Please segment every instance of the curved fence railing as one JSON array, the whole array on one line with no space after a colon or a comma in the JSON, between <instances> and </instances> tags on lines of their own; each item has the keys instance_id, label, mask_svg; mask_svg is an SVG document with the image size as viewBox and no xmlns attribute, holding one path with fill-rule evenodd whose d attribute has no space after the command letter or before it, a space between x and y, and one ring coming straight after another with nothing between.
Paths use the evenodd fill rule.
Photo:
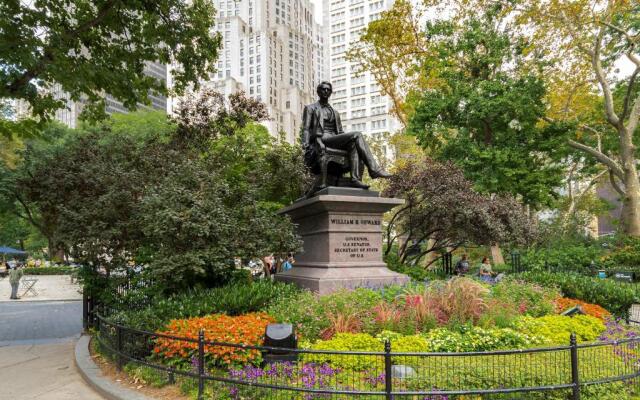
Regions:
<instances>
[{"instance_id":1,"label":"curved fence railing","mask_svg":"<svg viewBox=\"0 0 640 400\"><path fill-rule=\"evenodd\" d=\"M458 398L463 395L477 395L483 398L546 398L544 394L558 393L565 398L579 399L583 390L590 386L618 382L622 385L635 384L640 372L640 338L609 342L577 344L573 335L568 346L530 349L466 353L421 353L393 352L388 341L382 352L346 352L249 346L209 341L202 330L197 338L178 337L134 329L117 324L97 314L95 319L98 343L105 352L113 357L119 367L144 369L145 376L160 383L175 383L198 398L265 399L335 399L350 398L373 399L417 399L440 400ZM296 360L265 365L261 362L263 354L288 353ZM186 362L174 362L182 357ZM226 365L245 365L235 368Z\"/></svg>"}]
</instances>

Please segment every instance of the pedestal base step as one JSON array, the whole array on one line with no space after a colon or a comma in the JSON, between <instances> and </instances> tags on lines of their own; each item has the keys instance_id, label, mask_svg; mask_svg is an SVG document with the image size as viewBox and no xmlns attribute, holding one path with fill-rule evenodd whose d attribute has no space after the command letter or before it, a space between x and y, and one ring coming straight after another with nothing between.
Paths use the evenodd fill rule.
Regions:
<instances>
[{"instance_id":1,"label":"pedestal base step","mask_svg":"<svg viewBox=\"0 0 640 400\"><path fill-rule=\"evenodd\" d=\"M314 268L301 266L297 266L286 272L275 275L275 280L283 282L293 283L300 287L309 289L320 294L326 294L341 289L354 289L359 287L374 288L379 288L395 284L402 285L408 283L410 279L407 275L394 272L385 267L364 267Z\"/></svg>"}]
</instances>

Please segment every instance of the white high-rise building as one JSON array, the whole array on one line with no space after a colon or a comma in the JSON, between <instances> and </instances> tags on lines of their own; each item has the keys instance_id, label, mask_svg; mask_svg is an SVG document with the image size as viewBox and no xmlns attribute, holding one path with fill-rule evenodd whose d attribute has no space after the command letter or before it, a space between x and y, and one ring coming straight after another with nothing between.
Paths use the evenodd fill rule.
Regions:
<instances>
[{"instance_id":1,"label":"white high-rise building","mask_svg":"<svg viewBox=\"0 0 640 400\"><path fill-rule=\"evenodd\" d=\"M325 65L329 72L329 78L333 85L333 95L331 100L334 108L340 112L345 131L360 131L368 135L378 136L386 132L394 132L400 128L400 123L388 113L391 105L389 98L381 94L379 86L373 76L368 72L358 75L358 67L347 61L345 56L352 44L358 41L360 36L366 29L368 23L380 18L382 12L390 9L395 0L323 0L323 24L326 38L325 57L327 61Z\"/></svg>"},{"instance_id":2,"label":"white high-rise building","mask_svg":"<svg viewBox=\"0 0 640 400\"><path fill-rule=\"evenodd\" d=\"M314 7L310 0L215 0L214 4L218 13L216 29L222 36L222 47L216 71L205 84L227 95L242 89L250 96L266 104L272 120L263 122L272 135L283 132L287 141L293 143L299 136L303 106L315 100L315 86L328 76L324 75L323 54L323 30L314 20Z\"/></svg>"}]
</instances>

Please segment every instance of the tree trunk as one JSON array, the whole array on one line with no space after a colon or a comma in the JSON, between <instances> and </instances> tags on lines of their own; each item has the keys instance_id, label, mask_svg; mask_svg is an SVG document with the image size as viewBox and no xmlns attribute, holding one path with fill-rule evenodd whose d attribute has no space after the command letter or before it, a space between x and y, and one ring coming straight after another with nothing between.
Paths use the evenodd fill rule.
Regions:
<instances>
[{"instance_id":1,"label":"tree trunk","mask_svg":"<svg viewBox=\"0 0 640 400\"><path fill-rule=\"evenodd\" d=\"M625 195L623 201L622 219L624 232L629 236L640 237L640 183L637 170L635 163L635 146L633 145L631 135L625 127L619 128L622 166L624 174Z\"/></svg>"},{"instance_id":2,"label":"tree trunk","mask_svg":"<svg viewBox=\"0 0 640 400\"><path fill-rule=\"evenodd\" d=\"M438 258L438 256L436 252L430 251L423 257L423 261L421 264L422 267L426 268L432 264L434 260ZM427 248L430 249L434 247L435 241L432 239L428 239L427 242Z\"/></svg>"},{"instance_id":3,"label":"tree trunk","mask_svg":"<svg viewBox=\"0 0 640 400\"><path fill-rule=\"evenodd\" d=\"M505 263L499 243L491 246L491 256L494 265L501 265L505 264Z\"/></svg>"}]
</instances>

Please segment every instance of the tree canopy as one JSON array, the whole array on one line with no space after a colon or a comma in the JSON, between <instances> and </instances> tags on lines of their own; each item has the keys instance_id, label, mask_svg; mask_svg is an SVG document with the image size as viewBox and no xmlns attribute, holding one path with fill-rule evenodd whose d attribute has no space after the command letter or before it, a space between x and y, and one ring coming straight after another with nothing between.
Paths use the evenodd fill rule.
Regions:
<instances>
[{"instance_id":1,"label":"tree canopy","mask_svg":"<svg viewBox=\"0 0 640 400\"><path fill-rule=\"evenodd\" d=\"M92 118L104 118L104 93L108 93L120 101L129 109L134 109L138 103L149 104L148 94L152 92L166 95L169 91L164 82L143 73L146 62L174 63L176 67L172 70L173 89L179 93L192 84L197 86L198 80L213 72L221 43L220 34L212 34L216 14L211 0L161 0L146 2L127 0L66 1L44 0L33 3L15 0L0 2L0 99L25 100L39 120L48 120L56 109L64 107L64 100L54 95L54 88L67 92L71 100L83 102L85 116ZM4 119L0 125L0 134L7 136L30 128L23 123Z\"/></svg>"},{"instance_id":2,"label":"tree canopy","mask_svg":"<svg viewBox=\"0 0 640 400\"><path fill-rule=\"evenodd\" d=\"M561 161L568 154L564 145L569 128L561 124L540 125L546 113L545 86L541 76L543 68L531 69L526 66L530 61L526 48L530 45L526 39L509 29L498 10L483 10L461 22L457 20L444 19L427 22L426 33L435 56L423 59L423 67L438 76L438 84L425 91L415 100L407 132L417 136L421 144L437 159L454 161L475 184L479 190L491 193L508 193L519 196L523 202L537 208L550 205L556 195L555 189L561 184L564 168Z\"/></svg>"},{"instance_id":3,"label":"tree canopy","mask_svg":"<svg viewBox=\"0 0 640 400\"><path fill-rule=\"evenodd\" d=\"M471 182L465 178L461 170L451 162L441 163L429 158L425 158L417 162L407 163L398 169L382 194L389 196L403 198L406 203L392 210L386 232L387 254L397 248L401 263L417 264L427 254L454 249L466 243L481 245L492 245L496 243L526 244L534 239L537 227L529 221L522 208L511 196L492 196L475 191ZM411 247L416 247L418 251L409 251Z\"/></svg>"},{"instance_id":4,"label":"tree canopy","mask_svg":"<svg viewBox=\"0 0 640 400\"><path fill-rule=\"evenodd\" d=\"M9 212L37 227L48 240L52 253L66 253L94 268L114 269L127 265L130 260L146 264L159 285L167 290L179 290L197 285L218 285L228 278L234 257L261 257L267 254L298 250L299 243L289 219L273 212L303 193L304 174L300 150L273 138L256 119L266 117L264 105L241 94L226 99L206 92L185 102L175 121L158 112L144 112L114 116L96 125L84 125L74 131L54 124L47 127L50 140L27 140L22 161L13 169L1 169L0 211ZM198 114L198 125L190 117L194 108L202 107L212 97L222 99L221 109L205 117ZM185 137L200 139L185 142Z\"/></svg>"}]
</instances>

